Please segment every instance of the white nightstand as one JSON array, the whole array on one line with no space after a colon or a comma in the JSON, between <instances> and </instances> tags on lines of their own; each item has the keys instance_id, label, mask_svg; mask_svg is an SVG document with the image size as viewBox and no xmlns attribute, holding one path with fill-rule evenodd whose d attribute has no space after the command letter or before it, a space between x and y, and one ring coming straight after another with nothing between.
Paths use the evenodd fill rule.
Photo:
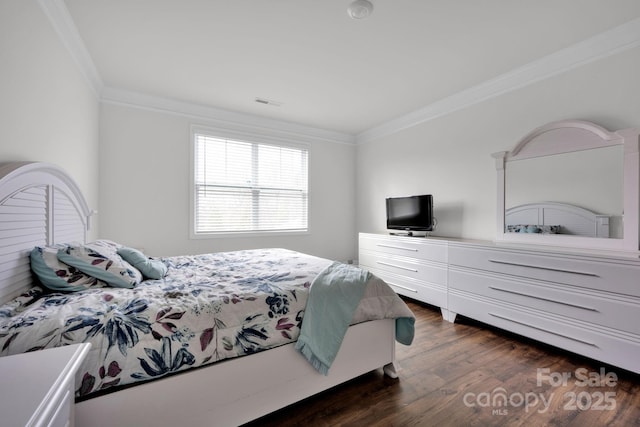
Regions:
<instances>
[{"instance_id":1,"label":"white nightstand","mask_svg":"<svg viewBox=\"0 0 640 427\"><path fill-rule=\"evenodd\" d=\"M0 357L0 388L2 396L0 400L0 424L9 427L36 426L48 426L55 427L74 426L74 401L75 375L92 345L88 344L77 344L62 347L4 357Z\"/></svg>"}]
</instances>

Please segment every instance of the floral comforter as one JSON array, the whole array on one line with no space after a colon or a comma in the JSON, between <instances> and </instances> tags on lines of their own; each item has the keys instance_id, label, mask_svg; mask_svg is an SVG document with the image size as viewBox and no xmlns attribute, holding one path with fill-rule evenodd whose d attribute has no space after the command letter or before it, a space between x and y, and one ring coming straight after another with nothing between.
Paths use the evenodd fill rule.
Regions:
<instances>
[{"instance_id":1,"label":"floral comforter","mask_svg":"<svg viewBox=\"0 0 640 427\"><path fill-rule=\"evenodd\" d=\"M80 371L76 385L77 397L82 398L117 387L148 380L233 357L249 354L295 341L298 337L311 282L332 261L283 249L265 249L165 258L161 259L168 267L168 274L161 280L147 280L132 289L100 288L65 294L57 293L39 294L38 288L0 308L0 355L7 355L81 342L91 342L92 348Z\"/></svg>"}]
</instances>

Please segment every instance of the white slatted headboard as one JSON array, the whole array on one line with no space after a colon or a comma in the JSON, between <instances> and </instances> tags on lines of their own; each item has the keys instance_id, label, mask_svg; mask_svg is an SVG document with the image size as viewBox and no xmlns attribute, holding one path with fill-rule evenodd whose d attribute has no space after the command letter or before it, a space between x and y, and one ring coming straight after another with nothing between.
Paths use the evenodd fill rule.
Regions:
<instances>
[{"instance_id":1,"label":"white slatted headboard","mask_svg":"<svg viewBox=\"0 0 640 427\"><path fill-rule=\"evenodd\" d=\"M35 246L69 242L86 242L91 212L79 188L73 179L60 168L54 165L40 162L13 162L0 164L0 303L21 293L32 285L29 254Z\"/></svg>"}]
</instances>

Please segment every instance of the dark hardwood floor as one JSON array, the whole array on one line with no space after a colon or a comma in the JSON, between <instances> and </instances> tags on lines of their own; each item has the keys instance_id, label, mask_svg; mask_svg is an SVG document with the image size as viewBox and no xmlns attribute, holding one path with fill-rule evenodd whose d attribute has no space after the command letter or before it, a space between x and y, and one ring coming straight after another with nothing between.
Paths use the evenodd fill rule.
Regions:
<instances>
[{"instance_id":1,"label":"dark hardwood floor","mask_svg":"<svg viewBox=\"0 0 640 427\"><path fill-rule=\"evenodd\" d=\"M640 426L640 376L484 325L465 318L459 318L455 324L444 321L436 308L406 300L417 317L415 342L410 346L396 345L400 379L395 380L385 377L380 370L369 373L347 383L254 421L246 426L533 426Z\"/></svg>"}]
</instances>

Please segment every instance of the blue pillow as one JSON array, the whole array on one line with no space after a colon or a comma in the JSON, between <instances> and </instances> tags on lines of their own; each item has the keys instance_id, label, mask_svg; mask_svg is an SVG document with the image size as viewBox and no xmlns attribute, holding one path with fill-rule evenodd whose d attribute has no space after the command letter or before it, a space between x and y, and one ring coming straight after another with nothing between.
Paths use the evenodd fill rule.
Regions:
<instances>
[{"instance_id":1,"label":"blue pillow","mask_svg":"<svg viewBox=\"0 0 640 427\"><path fill-rule=\"evenodd\" d=\"M42 285L47 288L54 291L71 292L84 290L90 288L106 286L106 283L84 273L77 268L66 264L60 261L57 256L59 250L66 248L66 245L56 245L54 246L36 247L31 251L30 256L31 269Z\"/></svg>"},{"instance_id":2,"label":"blue pillow","mask_svg":"<svg viewBox=\"0 0 640 427\"><path fill-rule=\"evenodd\" d=\"M127 247L122 247L117 250L118 255L128 262L141 272L146 278L155 279L161 279L167 274L168 268L162 261L152 259L148 257L140 251L136 249Z\"/></svg>"}]
</instances>

